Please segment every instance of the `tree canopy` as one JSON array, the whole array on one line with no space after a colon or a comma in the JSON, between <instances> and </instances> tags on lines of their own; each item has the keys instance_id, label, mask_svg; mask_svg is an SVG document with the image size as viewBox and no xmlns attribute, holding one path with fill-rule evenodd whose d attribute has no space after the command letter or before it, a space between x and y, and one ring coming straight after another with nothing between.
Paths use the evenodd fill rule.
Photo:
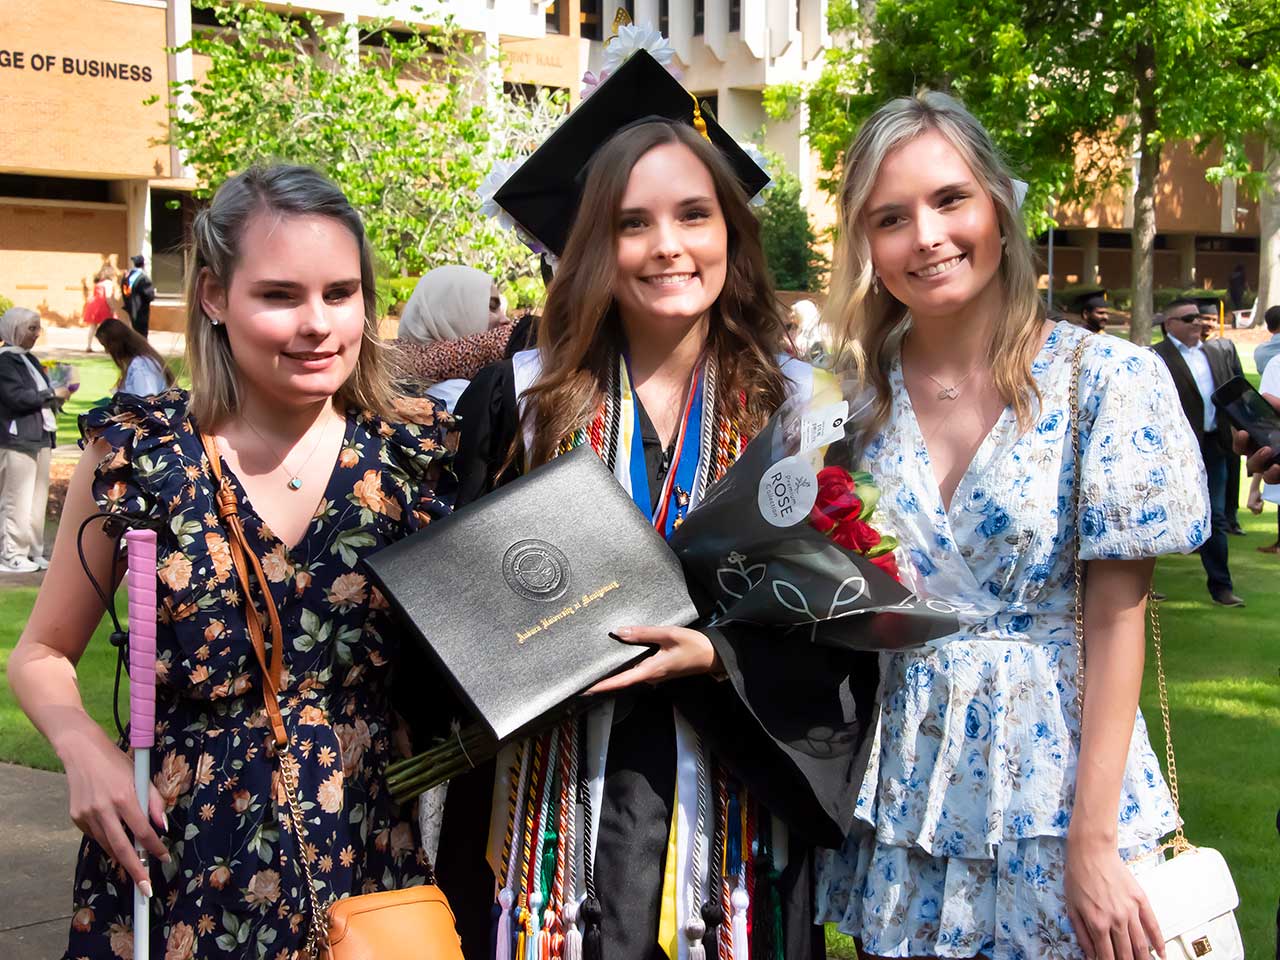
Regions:
<instances>
[{"instance_id":1,"label":"tree canopy","mask_svg":"<svg viewBox=\"0 0 1280 960\"><path fill-rule=\"evenodd\" d=\"M533 271L532 255L510 234L479 214L481 183L496 160L513 158L540 140L568 106L562 95L507 96L492 65L496 51L478 51L472 37L445 19L427 26L392 26L390 21L335 22L318 14L222 0L197 0L196 6L214 11L219 28L199 28L185 48L209 64L204 76L174 84L169 141L181 150L197 179L197 196L209 196L225 178L255 163L279 161L311 164L334 179L361 213L382 272L408 276L442 264L463 262L510 278Z\"/></svg>"}]
</instances>

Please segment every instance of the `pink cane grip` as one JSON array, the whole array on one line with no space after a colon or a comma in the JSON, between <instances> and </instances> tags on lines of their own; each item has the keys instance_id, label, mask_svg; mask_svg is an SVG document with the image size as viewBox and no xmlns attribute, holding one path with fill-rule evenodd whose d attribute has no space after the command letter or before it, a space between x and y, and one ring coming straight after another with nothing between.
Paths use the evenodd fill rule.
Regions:
<instances>
[{"instance_id":1,"label":"pink cane grip","mask_svg":"<svg viewBox=\"0 0 1280 960\"><path fill-rule=\"evenodd\" d=\"M155 737L155 663L156 657L157 583L156 534L153 530L128 530L125 535L128 561L128 575L130 710L130 744L134 749L153 748Z\"/></svg>"}]
</instances>

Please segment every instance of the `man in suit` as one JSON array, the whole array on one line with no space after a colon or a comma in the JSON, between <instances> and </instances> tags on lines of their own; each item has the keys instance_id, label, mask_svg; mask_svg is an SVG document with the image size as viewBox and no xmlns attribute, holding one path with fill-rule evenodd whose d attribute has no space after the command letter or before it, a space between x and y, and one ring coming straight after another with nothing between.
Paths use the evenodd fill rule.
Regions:
<instances>
[{"instance_id":1,"label":"man in suit","mask_svg":"<svg viewBox=\"0 0 1280 960\"><path fill-rule=\"evenodd\" d=\"M145 260L142 255L134 255L132 259L132 267L123 280L121 286L125 309L130 317L133 328L145 337L148 335L150 306L156 295L152 281L144 270Z\"/></svg>"},{"instance_id":2,"label":"man in suit","mask_svg":"<svg viewBox=\"0 0 1280 960\"><path fill-rule=\"evenodd\" d=\"M1207 350L1220 352L1231 378L1244 375L1238 351L1233 340L1224 336L1215 336L1219 323L1218 302L1201 300L1199 304L1203 339ZM1228 532L1232 535L1243 536L1244 532L1238 521L1241 474L1240 457L1228 451L1227 460L1227 484L1225 498Z\"/></svg>"},{"instance_id":3,"label":"man in suit","mask_svg":"<svg viewBox=\"0 0 1280 960\"><path fill-rule=\"evenodd\" d=\"M1219 416L1210 398L1213 391L1232 377L1224 351L1206 349L1202 341L1202 319L1197 303L1188 299L1180 299L1171 304L1164 317L1165 339L1153 348L1168 367L1186 417L1198 439L1207 476L1212 518L1212 530L1200 553L1207 578L1208 590L1214 602L1224 606L1239 607L1245 604L1234 592L1228 564L1228 519L1226 510L1227 462L1232 446L1230 428L1225 417Z\"/></svg>"}]
</instances>

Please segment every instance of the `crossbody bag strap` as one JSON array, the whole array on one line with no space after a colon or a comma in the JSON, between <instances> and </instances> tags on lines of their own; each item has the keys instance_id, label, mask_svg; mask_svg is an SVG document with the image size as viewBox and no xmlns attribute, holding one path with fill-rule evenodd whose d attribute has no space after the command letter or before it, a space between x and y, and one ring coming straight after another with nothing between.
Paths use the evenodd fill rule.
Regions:
<instances>
[{"instance_id":1,"label":"crossbody bag strap","mask_svg":"<svg viewBox=\"0 0 1280 960\"><path fill-rule=\"evenodd\" d=\"M295 839L300 866L307 886L311 917L306 940L307 957L317 960L327 951L327 913L321 906L306 850L306 830L299 801L295 765L288 756L289 740L279 703L279 692L283 677L283 631L276 606L271 594L268 580L255 552L249 547L238 511L235 493L221 469L221 458L215 436L201 432L200 437L217 490L216 499L217 514L225 526L232 565L244 597L246 622L254 652L262 671L264 704L277 748L277 756L288 809L288 819ZM267 614L272 649L268 660L262 617L252 601L250 575L257 580Z\"/></svg>"},{"instance_id":2,"label":"crossbody bag strap","mask_svg":"<svg viewBox=\"0 0 1280 960\"><path fill-rule=\"evenodd\" d=\"M1081 437L1080 388L1083 354L1093 336L1082 337L1073 351L1070 390L1071 439L1075 468L1073 503L1076 536L1073 563L1075 582L1074 611L1074 633L1077 661L1076 703L1082 727L1085 689L1085 646L1084 613L1085 567L1080 555L1081 539L1083 472ZM1158 608L1148 588L1147 605L1155 654L1158 690L1165 743L1166 766L1171 797L1178 822L1173 838L1165 845L1178 853L1190 848L1181 823L1178 779L1172 737L1166 678L1164 668L1162 634Z\"/></svg>"}]
</instances>

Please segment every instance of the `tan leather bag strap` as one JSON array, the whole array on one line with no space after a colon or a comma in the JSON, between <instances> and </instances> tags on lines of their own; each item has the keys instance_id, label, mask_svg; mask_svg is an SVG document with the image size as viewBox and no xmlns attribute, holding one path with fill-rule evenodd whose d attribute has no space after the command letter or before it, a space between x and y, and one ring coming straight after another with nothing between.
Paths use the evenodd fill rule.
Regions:
<instances>
[{"instance_id":1,"label":"tan leather bag strap","mask_svg":"<svg viewBox=\"0 0 1280 960\"><path fill-rule=\"evenodd\" d=\"M277 745L283 748L288 741L279 704L279 692L283 679L283 632L277 609L271 594L268 580L254 551L249 547L238 511L235 493L222 471L220 454L215 436L202 432L200 436L209 464L210 471L217 485L216 502L217 513L225 528L233 567L244 596L246 621L253 648L263 674L264 704ZM252 599L250 573L257 580L267 614L271 641L270 664L267 657L266 642L261 616Z\"/></svg>"},{"instance_id":2,"label":"tan leather bag strap","mask_svg":"<svg viewBox=\"0 0 1280 960\"><path fill-rule=\"evenodd\" d=\"M1083 477L1079 395L1083 353L1094 335L1082 337L1072 355L1070 398L1071 437L1075 468L1073 499L1076 534L1073 560L1075 583L1074 610L1074 631L1077 660L1076 704L1082 727L1085 689L1085 646L1084 611L1085 567L1080 556L1080 536ZM1190 848L1181 824L1179 789L1175 756L1172 742L1170 715L1163 659L1162 635L1158 607L1148 588L1147 605L1155 654L1160 708L1165 738L1166 767L1174 810L1179 819L1173 838L1164 846L1178 853Z\"/></svg>"},{"instance_id":3,"label":"tan leather bag strap","mask_svg":"<svg viewBox=\"0 0 1280 960\"><path fill-rule=\"evenodd\" d=\"M215 436L201 432L200 438L208 460L210 471L217 485L216 503L217 513L226 528L232 565L244 596L246 621L252 645L263 674L264 704L276 743L282 783L285 792L290 826L295 837L301 869L306 882L311 916L306 943L306 956L316 960L328 954L328 934L327 911L322 908L306 854L306 831L299 801L294 766L286 756L289 742L279 703L279 692L283 682L283 630L266 575L255 552L249 547L238 511L235 492L221 470L221 458ZM257 580L267 614L272 647L269 662L261 616L252 600L250 574Z\"/></svg>"}]
</instances>

